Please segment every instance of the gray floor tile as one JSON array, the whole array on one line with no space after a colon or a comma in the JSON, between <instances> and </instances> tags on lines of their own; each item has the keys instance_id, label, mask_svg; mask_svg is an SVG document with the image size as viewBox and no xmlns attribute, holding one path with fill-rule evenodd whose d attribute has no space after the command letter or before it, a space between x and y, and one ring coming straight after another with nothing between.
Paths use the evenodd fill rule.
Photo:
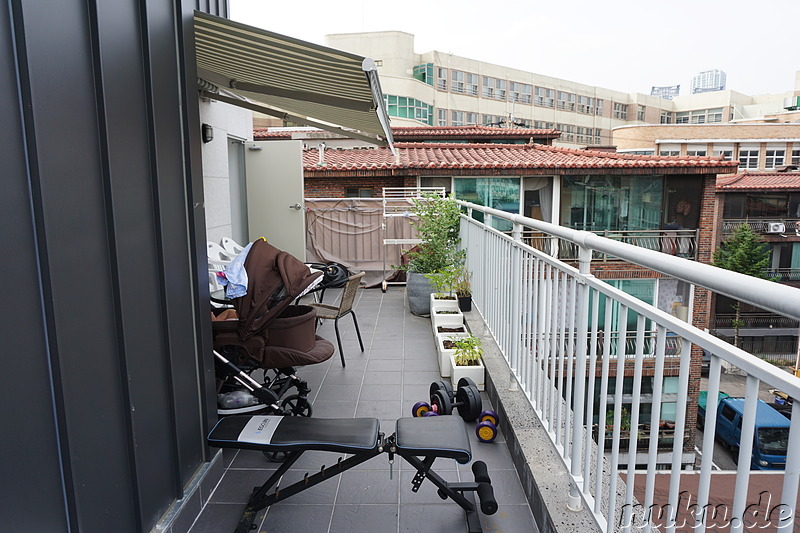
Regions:
<instances>
[{"instance_id":1,"label":"gray floor tile","mask_svg":"<svg viewBox=\"0 0 800 533\"><path fill-rule=\"evenodd\" d=\"M388 470L352 470L345 472L341 475L341 482L336 500L336 504L398 504L399 472L394 473L393 479L389 479L389 474Z\"/></svg>"},{"instance_id":2,"label":"gray floor tile","mask_svg":"<svg viewBox=\"0 0 800 533\"><path fill-rule=\"evenodd\" d=\"M389 420L401 417L401 403L399 400L395 401L389 401L375 400L373 401L365 401L358 404L356 411L356 417L372 417Z\"/></svg>"},{"instance_id":3,"label":"gray floor tile","mask_svg":"<svg viewBox=\"0 0 800 533\"><path fill-rule=\"evenodd\" d=\"M399 384L400 382L401 376L396 372L367 371L364 375L363 383L372 385L391 384Z\"/></svg>"},{"instance_id":4,"label":"gray floor tile","mask_svg":"<svg viewBox=\"0 0 800 533\"><path fill-rule=\"evenodd\" d=\"M341 418L354 417L355 415L357 404L355 401L349 402L341 402L320 400L319 402L315 401L312 406L314 417L329 418Z\"/></svg>"},{"instance_id":5,"label":"gray floor tile","mask_svg":"<svg viewBox=\"0 0 800 533\"><path fill-rule=\"evenodd\" d=\"M398 530L399 510L397 505L372 504L368 505L354 505L336 504L330 529L331 532L373 532L377 533L386 532L394 533Z\"/></svg>"},{"instance_id":6,"label":"gray floor tile","mask_svg":"<svg viewBox=\"0 0 800 533\"><path fill-rule=\"evenodd\" d=\"M451 505L432 504L428 505L405 505L400 507L399 532L404 533L452 533L466 530L466 516L462 508L452 502Z\"/></svg>"},{"instance_id":7,"label":"gray floor tile","mask_svg":"<svg viewBox=\"0 0 800 533\"><path fill-rule=\"evenodd\" d=\"M416 470L402 470L400 473L400 500L401 504L431 504L454 505L453 500L442 500L437 494L438 487L428 479L424 480L416 493L412 491L412 480L416 474ZM445 480L449 482L459 482L458 470L443 470L438 468L438 464L435 464L433 470Z\"/></svg>"},{"instance_id":8,"label":"gray floor tile","mask_svg":"<svg viewBox=\"0 0 800 533\"><path fill-rule=\"evenodd\" d=\"M218 533L222 531L234 531L244 510L246 504L224 504L208 503L203 510L189 531L189 533Z\"/></svg>"},{"instance_id":9,"label":"gray floor tile","mask_svg":"<svg viewBox=\"0 0 800 533\"><path fill-rule=\"evenodd\" d=\"M359 402L366 402L380 400L390 400L392 401L401 399L402 387L400 384L369 384L365 383L361 388L361 392L359 398Z\"/></svg>"},{"instance_id":10,"label":"gray floor tile","mask_svg":"<svg viewBox=\"0 0 800 533\"><path fill-rule=\"evenodd\" d=\"M331 401L340 402L354 402L358 400L359 394L359 386L351 384L328 384L319 389L319 390L314 398L315 405L318 402L327 402Z\"/></svg>"},{"instance_id":11,"label":"gray floor tile","mask_svg":"<svg viewBox=\"0 0 800 533\"><path fill-rule=\"evenodd\" d=\"M378 359L374 360L370 360L367 365L366 369L368 372L385 371L398 372L402 370L402 360L398 359Z\"/></svg>"},{"instance_id":12,"label":"gray floor tile","mask_svg":"<svg viewBox=\"0 0 800 533\"><path fill-rule=\"evenodd\" d=\"M328 533L334 505L306 505L302 507L302 512L299 512L296 506L278 504L269 508L266 516L259 531L261 533L290 532L315 533Z\"/></svg>"},{"instance_id":13,"label":"gray floor tile","mask_svg":"<svg viewBox=\"0 0 800 533\"><path fill-rule=\"evenodd\" d=\"M481 515L481 521L484 531L501 531L533 533L538 533L538 528L534 520L529 505L499 505L498 511L493 515Z\"/></svg>"}]
</instances>

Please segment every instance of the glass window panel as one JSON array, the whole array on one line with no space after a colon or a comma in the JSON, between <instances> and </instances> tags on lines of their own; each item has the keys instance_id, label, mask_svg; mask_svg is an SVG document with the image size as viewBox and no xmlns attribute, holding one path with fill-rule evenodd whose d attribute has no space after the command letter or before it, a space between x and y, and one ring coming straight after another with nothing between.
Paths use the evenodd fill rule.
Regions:
<instances>
[{"instance_id":1,"label":"glass window panel","mask_svg":"<svg viewBox=\"0 0 800 533\"><path fill-rule=\"evenodd\" d=\"M516 214L519 213L520 195L520 178L457 178L453 181L455 185L454 192L458 199L467 201ZM511 223L504 220L493 219L491 226L501 231L511 231ZM476 213L475 218L483 222L483 213Z\"/></svg>"}]
</instances>

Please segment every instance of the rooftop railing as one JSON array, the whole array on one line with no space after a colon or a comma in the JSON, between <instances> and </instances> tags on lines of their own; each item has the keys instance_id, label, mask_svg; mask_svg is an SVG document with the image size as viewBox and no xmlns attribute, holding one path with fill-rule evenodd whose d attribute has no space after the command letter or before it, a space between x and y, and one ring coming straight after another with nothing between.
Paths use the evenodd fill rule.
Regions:
<instances>
[{"instance_id":1,"label":"rooftop railing","mask_svg":"<svg viewBox=\"0 0 800 533\"><path fill-rule=\"evenodd\" d=\"M719 511L714 495L710 494L718 392L722 366L746 373L745 403L733 499L725 517L732 532L744 530L759 386L763 384L782 391L791 399L800 398L800 379L592 276L591 263L594 254L610 256L705 288L795 320L800 319L800 290L720 269L654 250L460 201L467 213L461 224L462 245L467 251L467 265L473 276L473 300L573 480L572 492L578 492L602 531L660 530L670 532L678 528L683 454L687 443L674 435L686 435L695 419L688 400L697 396L696 381L690 394L690 382L703 350L710 354L708 393L698 488L690 519L697 532L718 526L707 511ZM794 422L789 433L786 463L771 500L781 509L771 526L793 528L800 476L800 424ZM665 430L661 407L667 397L675 403L675 418L666 425L672 444L669 490L664 500L655 490L660 433ZM561 246L533 246L522 234L540 234L551 242L567 242L577 251L578 269L555 258ZM644 395L642 385L644 374L653 375L652 390L646 393L652 407L647 417L641 411ZM672 374L678 364L678 392L664 391L665 368ZM619 471L622 457L636 458L646 453L646 476L637 470L636 459ZM511 235L492 229L493 219L502 219L513 224ZM637 471L644 484L639 500L633 497ZM800 402L795 402L791 413L794 421L800 420ZM623 375L632 376L632 390L623 390ZM482 211L486 225L471 218L476 211ZM677 349L679 360L668 355Z\"/></svg>"}]
</instances>

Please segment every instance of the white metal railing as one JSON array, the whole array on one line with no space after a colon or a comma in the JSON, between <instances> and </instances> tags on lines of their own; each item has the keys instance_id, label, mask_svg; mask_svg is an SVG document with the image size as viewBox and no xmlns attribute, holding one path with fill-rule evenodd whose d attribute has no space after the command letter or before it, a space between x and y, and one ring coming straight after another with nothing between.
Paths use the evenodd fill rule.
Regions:
<instances>
[{"instance_id":1,"label":"white metal railing","mask_svg":"<svg viewBox=\"0 0 800 533\"><path fill-rule=\"evenodd\" d=\"M687 408L690 398L696 398L699 375L692 375L692 346L710 353L708 399L698 491L691 505L691 525L697 531L719 527L719 518L706 511L721 511L710 491L716 411L722 364L746 372L745 406L734 497L726 516L731 531L743 531L748 495L755 416L760 383L781 390L793 399L800 398L800 379L623 292L589 274L593 252L607 254L795 319L800 318L800 290L624 243L465 202L458 203L468 211L461 224L462 247L467 250L467 265L473 275L473 301L558 451L584 501L603 531L659 530L673 532L680 524L681 461L687 442L674 436L690 432L694 411ZM662 402L668 396L663 389L665 368L673 368L679 366L676 400L674 424L668 430L673 439L668 497L662 502L654 489ZM774 524L791 530L795 515L800 475L800 424L794 423L790 428L787 457L780 490L771 495L782 511L770 517ZM523 230L532 230L573 243L578 249L578 269L524 243ZM645 364L653 380L651 416L645 421L640 411ZM647 467L640 500L633 497L637 454L646 454ZM611 379L628 373L633 379L632 393L623 394L623 379L616 379L613 393L606 394ZM511 236L490 227L496 217L513 223ZM679 359L668 358L668 339L676 336L687 341L678 343ZM621 456L631 457L625 471L617 473ZM792 418L800 421L800 402L793 403ZM473 219L473 211L482 211L488 226ZM639 432L645 432L647 449L639 451ZM606 431L606 412L613 412L613 422ZM630 414L623 431L623 407ZM629 320L636 325L628 331ZM633 341L613 342L613 338Z\"/></svg>"}]
</instances>

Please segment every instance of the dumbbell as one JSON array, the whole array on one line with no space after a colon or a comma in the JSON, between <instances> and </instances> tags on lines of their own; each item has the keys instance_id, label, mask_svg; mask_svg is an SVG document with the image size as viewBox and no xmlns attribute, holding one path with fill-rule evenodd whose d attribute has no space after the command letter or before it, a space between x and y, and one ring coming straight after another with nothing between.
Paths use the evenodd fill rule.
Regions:
<instances>
[{"instance_id":1,"label":"dumbbell","mask_svg":"<svg viewBox=\"0 0 800 533\"><path fill-rule=\"evenodd\" d=\"M431 393L430 404L423 402L416 403L411 410L414 416L430 416L427 412L433 412L440 415L448 415L452 413L453 409L457 408L462 419L468 422L476 420L480 416L482 409L482 402L478 388L470 378L461 378L458 383L458 387L454 395L445 382L434 382L431 386Z\"/></svg>"}]
</instances>

